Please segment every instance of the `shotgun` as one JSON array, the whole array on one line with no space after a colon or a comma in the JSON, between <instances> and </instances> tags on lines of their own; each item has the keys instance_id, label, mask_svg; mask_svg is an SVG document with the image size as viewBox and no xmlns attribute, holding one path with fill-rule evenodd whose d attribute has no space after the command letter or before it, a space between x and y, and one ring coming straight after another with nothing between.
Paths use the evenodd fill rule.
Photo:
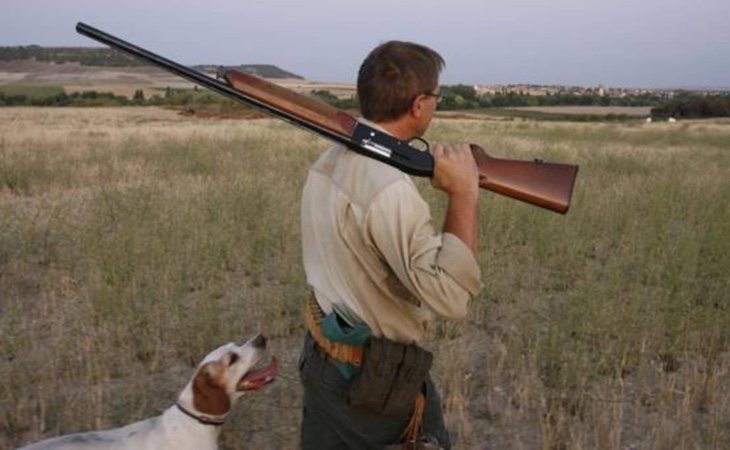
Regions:
<instances>
[{"instance_id":1,"label":"shotgun","mask_svg":"<svg viewBox=\"0 0 730 450\"><path fill-rule=\"evenodd\" d=\"M217 93L281 119L343 145L354 151L393 166L410 175L432 177L434 169L434 160L430 153L415 148L415 141L426 142L419 138L408 141L402 141L360 122L353 116L328 104L285 88L252 75L231 69L219 71L217 79L153 53L79 21L76 27L77 32L132 56L157 66ZM563 214L568 210L578 169L576 165L545 162L541 160L527 161L504 159L489 156L479 145L471 144L472 153L478 166L480 187L534 205Z\"/></svg>"}]
</instances>

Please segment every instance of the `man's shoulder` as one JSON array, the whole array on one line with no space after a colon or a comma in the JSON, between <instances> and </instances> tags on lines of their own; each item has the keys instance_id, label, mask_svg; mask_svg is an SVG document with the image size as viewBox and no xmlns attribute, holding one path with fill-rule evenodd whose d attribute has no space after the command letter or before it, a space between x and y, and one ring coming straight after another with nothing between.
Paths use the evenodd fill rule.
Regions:
<instances>
[{"instance_id":1,"label":"man's shoulder","mask_svg":"<svg viewBox=\"0 0 730 450\"><path fill-rule=\"evenodd\" d=\"M344 193L359 203L368 204L372 202L380 192L395 184L401 184L416 189L412 179L405 173L389 165L374 159L359 154L340 145L335 145L324 152L312 166L312 170L328 178Z\"/></svg>"}]
</instances>

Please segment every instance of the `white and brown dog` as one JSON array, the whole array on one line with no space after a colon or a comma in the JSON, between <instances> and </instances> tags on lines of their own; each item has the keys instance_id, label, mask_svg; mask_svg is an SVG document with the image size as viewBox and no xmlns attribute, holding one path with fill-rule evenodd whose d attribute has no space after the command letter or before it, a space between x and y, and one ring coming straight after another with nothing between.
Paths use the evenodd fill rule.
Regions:
<instances>
[{"instance_id":1,"label":"white and brown dog","mask_svg":"<svg viewBox=\"0 0 730 450\"><path fill-rule=\"evenodd\" d=\"M224 345L207 355L198 367L194 376L180 394L176 404L168 409L160 416L137 422L121 428L102 431L81 433L63 436L39 442L26 447L20 450L81 450L110 449L202 450L217 449L218 434L233 404L244 392L259 389L274 380L278 370L276 358L272 358L268 366L261 368L253 368L263 359L267 340L260 334L240 347L232 343Z\"/></svg>"}]
</instances>

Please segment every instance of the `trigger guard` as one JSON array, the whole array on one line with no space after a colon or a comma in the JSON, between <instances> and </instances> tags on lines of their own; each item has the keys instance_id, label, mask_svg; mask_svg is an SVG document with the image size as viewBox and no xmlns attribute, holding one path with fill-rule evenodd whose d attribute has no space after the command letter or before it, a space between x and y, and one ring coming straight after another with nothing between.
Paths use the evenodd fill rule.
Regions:
<instances>
[{"instance_id":1,"label":"trigger guard","mask_svg":"<svg viewBox=\"0 0 730 450\"><path fill-rule=\"evenodd\" d=\"M422 151L430 152L430 146L428 142L424 139L420 137L413 137L407 141L408 144L417 149L421 149L418 147L414 147L411 142L418 142L422 143L425 147Z\"/></svg>"}]
</instances>

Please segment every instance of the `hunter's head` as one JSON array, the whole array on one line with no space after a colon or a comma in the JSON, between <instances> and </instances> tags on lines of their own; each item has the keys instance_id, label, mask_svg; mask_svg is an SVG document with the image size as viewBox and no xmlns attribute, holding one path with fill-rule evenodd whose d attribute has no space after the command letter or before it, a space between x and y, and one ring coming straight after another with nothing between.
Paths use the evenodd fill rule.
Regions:
<instances>
[{"instance_id":1,"label":"hunter's head","mask_svg":"<svg viewBox=\"0 0 730 450\"><path fill-rule=\"evenodd\" d=\"M357 89L362 116L366 119L375 122L382 123L395 121L408 114L414 107L430 109L432 115L439 97L439 75L445 64L443 58L435 51L425 46L409 42L390 41L380 45L371 51L362 64L358 72ZM430 122L430 115L424 126Z\"/></svg>"}]
</instances>

